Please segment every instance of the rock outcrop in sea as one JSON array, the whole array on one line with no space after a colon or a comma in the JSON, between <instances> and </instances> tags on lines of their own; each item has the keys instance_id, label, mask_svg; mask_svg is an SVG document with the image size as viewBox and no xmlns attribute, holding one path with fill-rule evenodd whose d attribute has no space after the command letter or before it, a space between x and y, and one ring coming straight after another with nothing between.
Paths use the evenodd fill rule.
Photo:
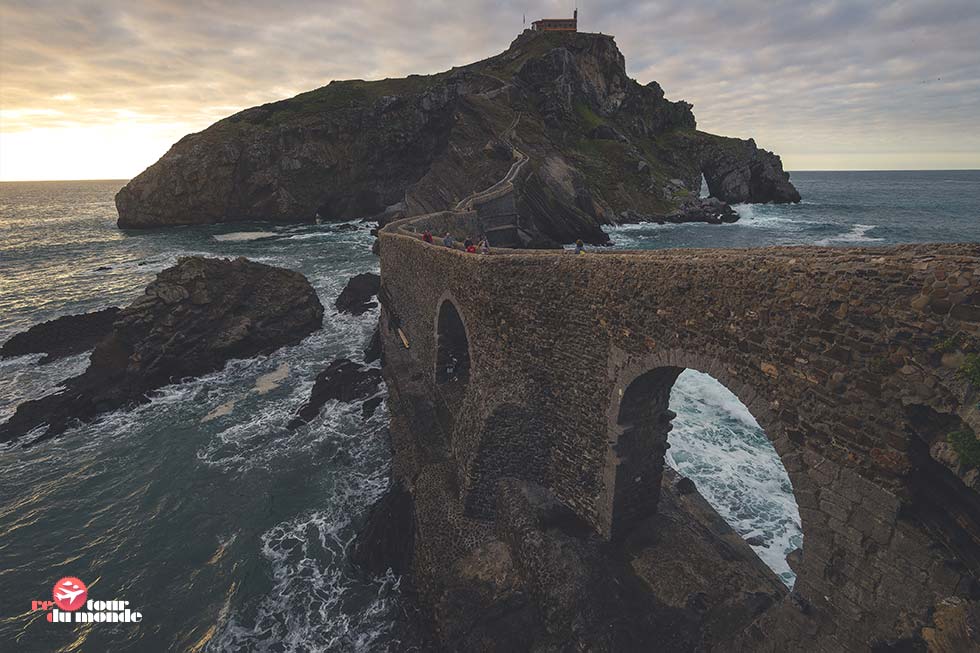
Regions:
<instances>
[{"instance_id":1,"label":"rock outcrop in sea","mask_svg":"<svg viewBox=\"0 0 980 653\"><path fill-rule=\"evenodd\" d=\"M778 156L749 141L698 132L690 103L668 100L657 82L642 85L627 76L624 59L611 35L524 32L502 54L439 74L375 81L338 81L296 97L244 110L178 142L160 160L126 185L116 196L120 227L133 228L255 220L306 222L372 217L383 223L391 219L452 208L462 198L499 180L512 164L510 142L530 157L526 172L515 180L520 229L536 248L581 238L594 244L608 241L600 226L624 221L684 219L684 208L699 194L703 174L712 195L720 202L796 202L800 198Z\"/></svg>"},{"instance_id":2,"label":"rock outcrop in sea","mask_svg":"<svg viewBox=\"0 0 980 653\"><path fill-rule=\"evenodd\" d=\"M363 367L348 359L336 359L317 375L309 400L300 409L296 417L289 423L288 428L295 429L307 423L316 417L325 403L330 400L337 400L343 402L350 402L360 399L365 399L377 393L382 382L380 369ZM372 402L363 412L366 418L377 406L378 402Z\"/></svg>"},{"instance_id":3,"label":"rock outcrop in sea","mask_svg":"<svg viewBox=\"0 0 980 653\"><path fill-rule=\"evenodd\" d=\"M10 441L46 424L45 438L59 435L75 421L88 421L102 413L149 400L150 393L163 386L220 369L229 360L271 353L282 346L296 344L321 326L324 310L313 288L302 274L238 258L234 260L187 257L160 273L146 289L145 294L117 314L110 333L95 346L88 368L81 375L65 380L61 392L20 404L15 414L0 427L0 442Z\"/></svg>"},{"instance_id":4,"label":"rock outcrop in sea","mask_svg":"<svg viewBox=\"0 0 980 653\"><path fill-rule=\"evenodd\" d=\"M372 273L362 273L352 277L335 301L335 306L339 312L360 315L378 305L372 299L380 291L381 281L379 275Z\"/></svg>"},{"instance_id":5,"label":"rock outcrop in sea","mask_svg":"<svg viewBox=\"0 0 980 653\"><path fill-rule=\"evenodd\" d=\"M37 362L44 364L65 357L83 353L94 348L96 344L111 332L114 322L120 311L116 306L83 314L64 316L32 326L28 330L16 334L0 347L0 358L4 358L41 353L46 354Z\"/></svg>"}]
</instances>

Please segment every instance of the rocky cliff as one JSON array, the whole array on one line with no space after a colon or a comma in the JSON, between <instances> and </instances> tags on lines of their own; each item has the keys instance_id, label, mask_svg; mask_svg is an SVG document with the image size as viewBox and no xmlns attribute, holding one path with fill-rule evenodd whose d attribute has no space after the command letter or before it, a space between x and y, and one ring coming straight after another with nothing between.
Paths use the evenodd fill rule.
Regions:
<instances>
[{"instance_id":1,"label":"rocky cliff","mask_svg":"<svg viewBox=\"0 0 980 653\"><path fill-rule=\"evenodd\" d=\"M777 155L758 148L753 141L724 138L697 131L690 103L668 101L656 81L643 86L627 76L624 59L612 37L597 34L524 32L500 55L440 74L367 82L358 80L338 82L295 97L243 111L178 141L164 157L130 182L116 196L120 227L133 228L260 219L286 222L376 217L381 219L447 209L472 192L487 187L506 173L512 162L510 143L531 157L526 173L517 182L524 228L543 239L566 242L580 236L595 243L606 240L600 225L675 215L697 197L703 173L713 196L724 202L792 202L800 199Z\"/></svg>"}]
</instances>

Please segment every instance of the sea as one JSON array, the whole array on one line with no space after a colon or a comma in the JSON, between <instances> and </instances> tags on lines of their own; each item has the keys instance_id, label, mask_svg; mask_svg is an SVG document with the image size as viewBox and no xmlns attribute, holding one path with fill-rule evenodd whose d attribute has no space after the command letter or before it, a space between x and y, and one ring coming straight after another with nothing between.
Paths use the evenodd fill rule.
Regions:
<instances>
[{"instance_id":1,"label":"sea","mask_svg":"<svg viewBox=\"0 0 980 653\"><path fill-rule=\"evenodd\" d=\"M332 303L351 275L379 269L367 224L282 225L258 222L138 231L118 230L113 195L126 181L0 183L0 342L34 324L64 315L129 304L160 271L185 255L240 256L300 271L313 283L326 309L324 328L299 344L265 356L233 361L217 373L160 389L148 404L107 414L54 440L0 445L0 651L369 651L406 649L394 625L399 608L400 579L394 575L370 577L350 565L349 546L370 505L386 488L390 461L384 409L365 421L357 404L328 403L313 423L291 432L285 426L308 396L316 373L339 356L358 360L377 319L377 310L356 317L336 313ZM738 205L739 222L728 225L626 225L608 228L616 249L639 249L813 244L844 247L919 242L980 241L980 171L796 172L791 177L805 199L798 205ZM784 555L805 544L790 481L763 430L736 396L708 375L690 369L681 375L670 397L675 418L667 463L692 479L703 494L789 587L795 582ZM32 602L51 600L53 583L68 575L85 581L90 600L124 600L143 615L140 624L50 624ZM19 402L57 391L60 381L84 370L87 353L44 365L34 355L0 361L0 422L13 414Z\"/></svg>"}]
</instances>

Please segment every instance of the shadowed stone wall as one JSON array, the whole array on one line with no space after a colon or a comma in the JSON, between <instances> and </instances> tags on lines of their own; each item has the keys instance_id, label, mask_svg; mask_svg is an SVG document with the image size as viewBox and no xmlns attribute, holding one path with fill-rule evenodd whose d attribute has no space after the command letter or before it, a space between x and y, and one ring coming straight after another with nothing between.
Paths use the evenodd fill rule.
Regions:
<instances>
[{"instance_id":1,"label":"shadowed stone wall","mask_svg":"<svg viewBox=\"0 0 980 653\"><path fill-rule=\"evenodd\" d=\"M380 236L385 319L394 317L409 341L413 371L435 387L436 317L441 303L450 296L465 325L470 357L469 383L458 402L442 468L456 477L448 486L461 531L493 517L492 491L498 479L519 474L523 458L530 474L598 532L611 536L655 509L664 445L669 443L669 390L678 373L687 367L711 374L739 397L770 437L790 477L801 514L805 544L794 596L766 612L739 642L750 650L808 644L808 650L838 650L906 639L940 599L977 593L978 566L971 552L980 546L978 495L934 456L945 430L933 428L938 416L952 427L980 431L977 389L958 373L963 354L939 351L952 335L980 339L980 245L905 246L886 249L770 248L746 250L695 250L573 255L553 251L476 256L428 245L388 227ZM409 488L427 473L424 458L395 443L396 471ZM534 427L520 434L513 416L526 415ZM948 519L928 517L938 511L952 514ZM389 336L385 347L401 345Z\"/></svg>"}]
</instances>

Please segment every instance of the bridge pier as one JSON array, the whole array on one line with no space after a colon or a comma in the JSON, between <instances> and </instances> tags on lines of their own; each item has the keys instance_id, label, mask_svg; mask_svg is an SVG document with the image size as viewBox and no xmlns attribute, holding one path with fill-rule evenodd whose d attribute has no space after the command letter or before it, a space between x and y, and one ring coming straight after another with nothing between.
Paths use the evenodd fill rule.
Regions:
<instances>
[{"instance_id":1,"label":"bridge pier","mask_svg":"<svg viewBox=\"0 0 980 653\"><path fill-rule=\"evenodd\" d=\"M618 435L611 446L615 473L614 484L615 490L608 533L613 539L621 539L630 532L637 523L655 514L658 506L666 452L669 447L668 436L675 413L669 410L670 390L683 369L674 367L661 367L642 375L628 386L619 403L619 414L614 431Z\"/></svg>"}]
</instances>

